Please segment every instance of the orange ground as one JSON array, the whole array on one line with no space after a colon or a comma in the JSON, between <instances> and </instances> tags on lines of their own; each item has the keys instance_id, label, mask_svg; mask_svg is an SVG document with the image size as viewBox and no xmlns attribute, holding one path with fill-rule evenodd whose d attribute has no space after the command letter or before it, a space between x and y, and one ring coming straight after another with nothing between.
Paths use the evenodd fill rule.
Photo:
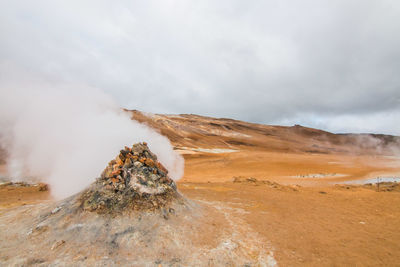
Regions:
<instances>
[{"instance_id":1,"label":"orange ground","mask_svg":"<svg viewBox=\"0 0 400 267\"><path fill-rule=\"evenodd\" d=\"M400 192L377 192L371 189L338 187L322 188L313 187L309 188L275 187L263 184L257 185L249 183L208 183L204 184L182 183L180 187L183 193L190 198L195 199L221 202L233 207L243 209L242 218L258 233L272 244L275 249L274 254L279 266L398 266L400 257L400 234L398 230L400 225Z\"/></svg>"},{"instance_id":2,"label":"orange ground","mask_svg":"<svg viewBox=\"0 0 400 267\"><path fill-rule=\"evenodd\" d=\"M280 266L397 266L400 256L400 192L377 192L375 187L364 188L360 187L330 185L322 178L283 178L286 176L311 173L347 173L353 178L379 172L400 171L392 166L395 162L386 158L354 157L337 157L330 155L306 155L248 152L244 153L210 154L205 153L186 155L186 169L184 178L177 185L183 194L191 199L219 203L242 211L237 218L244 221L258 234L270 242L274 249L275 258ZM40 192L35 188L19 188L1 187L0 192L0 202L1 212L7 212L8 208L20 205L35 203L49 198L48 192ZM289 185L285 186L273 183L251 182L232 183L232 176L241 176L265 179L294 184L308 184L304 180L321 180L317 182L308 182L312 187ZM213 239L208 234L203 237L208 240Z\"/></svg>"},{"instance_id":3,"label":"orange ground","mask_svg":"<svg viewBox=\"0 0 400 267\"><path fill-rule=\"evenodd\" d=\"M313 129L298 127L261 126L230 120L184 115L186 116L159 116L152 119L140 117L140 119L169 137L176 148L184 153L185 161L185 175L178 183L178 188L183 194L191 199L224 205L240 212L231 215L246 223L265 240L269 240L274 250L275 257L279 266L399 266L400 258L400 188L390 192L377 192L376 186L334 186L343 181L381 176L400 176L400 159L387 152L378 154L373 147L360 145L353 136L336 135ZM10 207L42 201L50 198L48 192L40 192L36 189L0 187L0 212L4 213ZM237 152L216 154L195 152L190 148L220 148L237 150ZM250 182L232 183L233 178L238 176L249 177L277 182ZM204 240L210 240L212 233L204 233ZM382 137L387 141L392 137Z\"/></svg>"},{"instance_id":4,"label":"orange ground","mask_svg":"<svg viewBox=\"0 0 400 267\"><path fill-rule=\"evenodd\" d=\"M371 178L379 176L400 176L400 160L381 156L373 156L361 155L357 156L347 155L323 154L285 153L262 151L250 151L252 150L232 153L216 154L208 154L204 153L184 155L186 164L184 177L181 181L194 182L216 182L231 181L234 176L240 176L252 177L263 180L270 180L285 184L314 185L324 186L345 181L366 178ZM327 177L318 177L312 178L314 174L319 175L323 174Z\"/></svg>"}]
</instances>

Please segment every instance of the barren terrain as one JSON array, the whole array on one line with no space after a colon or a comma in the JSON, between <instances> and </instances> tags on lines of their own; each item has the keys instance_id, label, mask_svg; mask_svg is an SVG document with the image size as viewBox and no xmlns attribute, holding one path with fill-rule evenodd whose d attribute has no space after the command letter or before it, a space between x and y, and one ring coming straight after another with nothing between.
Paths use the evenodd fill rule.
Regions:
<instances>
[{"instance_id":1,"label":"barren terrain","mask_svg":"<svg viewBox=\"0 0 400 267\"><path fill-rule=\"evenodd\" d=\"M298 125L290 127L255 124L228 119L218 119L193 115L158 115L152 114L146 115L137 111L130 111L133 118L150 126L169 138L177 151L185 156L185 177L180 181L191 182L220 182L231 181L234 176L243 176L252 177L262 180L270 180L286 184L315 185L323 186L352 180L381 177L395 177L400 176L400 137L384 135L357 134L335 134Z\"/></svg>"},{"instance_id":2,"label":"barren terrain","mask_svg":"<svg viewBox=\"0 0 400 267\"><path fill-rule=\"evenodd\" d=\"M397 266L400 258L400 190L398 184L392 183L378 185L337 185L352 181L360 181L367 178L388 177L400 177L399 137L379 135L339 135L300 126L287 127L261 125L226 119L217 119L191 115L158 115L129 111L134 119L147 124L169 138L174 146L185 158L185 175L178 183L178 188L185 196L204 208L206 214L214 218L201 220L194 227L197 247L224 249L226 257L234 255L269 265L294 266ZM20 187L4 184L0 189L0 214L3 223L8 214L15 213L21 206L36 207L38 203L52 202L48 191L38 191L38 187ZM216 260L207 260L209 266L220 266ZM179 261L164 263L179 266ZM211 252L206 257L213 257ZM2 225L7 228L12 225Z\"/></svg>"}]
</instances>

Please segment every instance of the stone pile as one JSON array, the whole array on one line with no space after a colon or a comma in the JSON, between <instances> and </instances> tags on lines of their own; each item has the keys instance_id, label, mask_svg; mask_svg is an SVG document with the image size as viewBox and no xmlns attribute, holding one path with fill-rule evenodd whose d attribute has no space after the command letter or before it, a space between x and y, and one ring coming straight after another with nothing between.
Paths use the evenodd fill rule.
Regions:
<instances>
[{"instance_id":1,"label":"stone pile","mask_svg":"<svg viewBox=\"0 0 400 267\"><path fill-rule=\"evenodd\" d=\"M167 169L157 160L157 156L149 150L146 142L134 144L131 148L126 146L113 161L112 159L99 178L82 195L80 199L82 208L89 211L96 211L100 213L110 213L121 212L127 210L150 210L159 209L166 206L172 200L178 198L179 195L176 190L176 184L168 175Z\"/></svg>"}]
</instances>

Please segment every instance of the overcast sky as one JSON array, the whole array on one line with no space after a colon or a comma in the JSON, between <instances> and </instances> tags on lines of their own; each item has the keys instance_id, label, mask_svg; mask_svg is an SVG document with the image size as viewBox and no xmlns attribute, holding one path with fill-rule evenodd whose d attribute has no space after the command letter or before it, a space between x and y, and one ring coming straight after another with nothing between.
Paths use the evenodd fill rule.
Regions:
<instances>
[{"instance_id":1,"label":"overcast sky","mask_svg":"<svg viewBox=\"0 0 400 267\"><path fill-rule=\"evenodd\" d=\"M22 80L38 84L42 82L52 83L55 91L64 84L95 87L113 96L121 107L157 113L192 113L217 117L226 117L261 123L290 125L298 123L335 132L374 132L400 135L400 0L366 0L238 1L232 0L172 1L168 0L124 1L16 1L0 0L0 79L7 82L8 90L19 85Z\"/></svg>"}]
</instances>

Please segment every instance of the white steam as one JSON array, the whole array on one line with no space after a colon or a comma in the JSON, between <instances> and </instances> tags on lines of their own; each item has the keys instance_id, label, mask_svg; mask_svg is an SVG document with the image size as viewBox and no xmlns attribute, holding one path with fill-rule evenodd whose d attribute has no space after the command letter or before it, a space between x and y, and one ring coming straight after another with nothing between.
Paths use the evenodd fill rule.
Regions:
<instances>
[{"instance_id":1,"label":"white steam","mask_svg":"<svg viewBox=\"0 0 400 267\"><path fill-rule=\"evenodd\" d=\"M146 141L152 151L157 155L159 160L170 172L171 178L178 180L183 174L183 158L174 151L168 139L146 126L130 119L129 115L121 110L112 99L101 91L93 88L75 86L56 86L40 83L40 88L28 84L11 85L2 83L0 87L0 143L8 153L8 164L9 175L15 179L21 180L25 177L36 177L50 184L52 193L55 197L60 198L68 196L78 192L91 183L99 175L109 161L117 155L120 149L138 142Z\"/></svg>"}]
</instances>

